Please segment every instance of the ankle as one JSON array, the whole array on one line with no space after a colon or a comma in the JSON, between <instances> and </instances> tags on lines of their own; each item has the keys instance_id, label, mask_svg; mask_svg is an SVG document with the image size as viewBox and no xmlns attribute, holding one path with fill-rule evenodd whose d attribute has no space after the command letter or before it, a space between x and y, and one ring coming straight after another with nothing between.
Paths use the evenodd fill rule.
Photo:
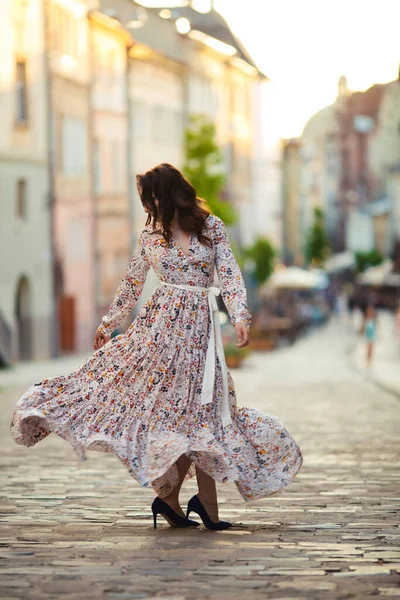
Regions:
<instances>
[{"instance_id":1,"label":"ankle","mask_svg":"<svg viewBox=\"0 0 400 600\"><path fill-rule=\"evenodd\" d=\"M179 499L176 495L169 495L171 496L164 497L162 500L175 512L180 516L184 516L184 513L180 504Z\"/></svg>"},{"instance_id":2,"label":"ankle","mask_svg":"<svg viewBox=\"0 0 400 600\"><path fill-rule=\"evenodd\" d=\"M218 506L218 502L216 496L212 494L204 494L200 492L197 495L201 503L210 506L215 507L213 506Z\"/></svg>"},{"instance_id":3,"label":"ankle","mask_svg":"<svg viewBox=\"0 0 400 600\"><path fill-rule=\"evenodd\" d=\"M179 506L179 499L175 496L168 496L161 499L164 501L164 502L172 507L173 506Z\"/></svg>"},{"instance_id":4,"label":"ankle","mask_svg":"<svg viewBox=\"0 0 400 600\"><path fill-rule=\"evenodd\" d=\"M212 522L217 523L219 522L219 518L218 503L216 497L211 497L205 498L198 494L198 498Z\"/></svg>"}]
</instances>

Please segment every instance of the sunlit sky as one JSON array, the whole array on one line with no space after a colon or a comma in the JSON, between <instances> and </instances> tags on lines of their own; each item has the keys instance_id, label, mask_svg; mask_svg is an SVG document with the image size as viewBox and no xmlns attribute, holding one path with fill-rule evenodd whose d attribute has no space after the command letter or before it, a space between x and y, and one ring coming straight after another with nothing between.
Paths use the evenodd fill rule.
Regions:
<instances>
[{"instance_id":1,"label":"sunlit sky","mask_svg":"<svg viewBox=\"0 0 400 600\"><path fill-rule=\"evenodd\" d=\"M273 81L268 96L268 110L275 115L271 121L275 134L281 137L292 137L300 135L307 120L318 110L332 103L336 99L338 78L342 75L346 75L351 90L365 90L373 84L386 82L396 79L400 55L400 0L215 0L215 8L225 16L234 32L241 40L261 70Z\"/></svg>"}]
</instances>

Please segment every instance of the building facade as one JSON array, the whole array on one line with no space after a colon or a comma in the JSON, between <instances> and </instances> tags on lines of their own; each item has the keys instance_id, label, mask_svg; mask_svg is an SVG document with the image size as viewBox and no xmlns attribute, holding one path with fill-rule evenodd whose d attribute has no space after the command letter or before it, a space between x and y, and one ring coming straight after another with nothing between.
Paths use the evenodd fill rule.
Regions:
<instances>
[{"instance_id":1,"label":"building facade","mask_svg":"<svg viewBox=\"0 0 400 600\"><path fill-rule=\"evenodd\" d=\"M94 201L95 241L95 298L97 321L105 314L113 298L122 274L127 267L131 254L131 228L128 168L128 143L129 131L127 89L128 50L132 42L130 36L117 20L95 11L90 14L90 40L92 77L91 94L92 178L92 192Z\"/></svg>"},{"instance_id":2,"label":"building facade","mask_svg":"<svg viewBox=\"0 0 400 600\"><path fill-rule=\"evenodd\" d=\"M367 217L371 220L375 233L371 248L375 247L384 251L381 241L382 221L386 221L385 210L382 203L382 187L381 183L369 166L370 143L376 130L377 124L377 117L384 89L383 85L376 85L363 92L357 92L348 96L339 115L341 171L339 190L339 206L341 210L341 232L344 233L351 219L358 222L358 214L362 218Z\"/></svg>"},{"instance_id":3,"label":"building facade","mask_svg":"<svg viewBox=\"0 0 400 600\"><path fill-rule=\"evenodd\" d=\"M301 224L301 209L299 201L300 171L301 173L301 142L297 139L291 139L287 140L282 140L282 205L283 215L282 248L281 252L283 260L287 264L292 264L301 265L303 262L305 239L302 235Z\"/></svg>"},{"instance_id":4,"label":"building facade","mask_svg":"<svg viewBox=\"0 0 400 600\"><path fill-rule=\"evenodd\" d=\"M259 218L265 214L265 180L261 155L260 118L262 103L259 96L262 76L221 15L211 8L206 14L195 10L195 6L170 10L146 9L129 0L3 0L0 9L4 30L0 45L3 57L0 74L5 91L0 98L3 120L0 136L0 168L2 197L7 200L0 205L2 257L13 247L12 260L3 261L1 280L0 333L0 359L43 357L53 353L85 350L91 346L94 331L112 299L146 218L136 188L136 175L163 161L181 168L184 162L184 132L190 115L206 114L216 125L218 143L223 153L227 183L224 198L233 204L240 219L231 233L237 244L248 246L265 228ZM150 276L143 296L150 292L156 281Z\"/></svg>"},{"instance_id":5,"label":"building facade","mask_svg":"<svg viewBox=\"0 0 400 600\"><path fill-rule=\"evenodd\" d=\"M85 1L48 0L48 13L49 79L51 102L49 121L53 143L54 214L57 275L57 294L59 317L59 347L61 351L78 351L90 348L97 321L95 312L94 249L94 204L92 194L92 175L91 164L92 148L90 34L88 11L91 5Z\"/></svg>"},{"instance_id":6,"label":"building facade","mask_svg":"<svg viewBox=\"0 0 400 600\"><path fill-rule=\"evenodd\" d=\"M380 198L382 208L380 218L380 222L375 219L380 227L381 245L385 247L387 252L392 253L394 248L398 249L400 242L400 79L384 86L383 94L378 113L376 127L369 143L369 168L379 183Z\"/></svg>"},{"instance_id":7,"label":"building facade","mask_svg":"<svg viewBox=\"0 0 400 600\"><path fill-rule=\"evenodd\" d=\"M0 220L0 360L7 363L13 360L47 357L51 352L51 334L53 315L49 189L48 184L46 122L46 73L43 59L44 47L44 23L43 4L38 0L4 0L0 5L0 18L3 30L0 39L0 79L2 83L2 92L0 98L1 125L0 130L0 185L1 189Z\"/></svg>"},{"instance_id":8,"label":"building facade","mask_svg":"<svg viewBox=\"0 0 400 600\"><path fill-rule=\"evenodd\" d=\"M306 235L312 224L313 208L321 208L324 212L326 229L331 246L335 250L341 250L344 246L344 224L340 221L343 210L340 206L341 150L340 129L340 115L350 93L347 87L346 79L342 77L339 81L337 98L334 104L323 109L314 115L305 126L302 136L302 163L301 168L299 197L303 238Z\"/></svg>"},{"instance_id":9,"label":"building facade","mask_svg":"<svg viewBox=\"0 0 400 600\"><path fill-rule=\"evenodd\" d=\"M400 145L398 141L399 105L399 86L397 82L386 85L375 85L363 92L351 93L347 87L346 79L342 77L339 82L339 93L336 102L313 116L305 127L302 138L302 158L301 181L299 193L303 216L303 228L305 232L310 226L311 208L318 206L324 210L329 239L334 252L348 249L366 251L375 248L388 255L390 247L393 242L392 207L397 203L393 196L396 189L396 161L400 161Z\"/></svg>"}]
</instances>

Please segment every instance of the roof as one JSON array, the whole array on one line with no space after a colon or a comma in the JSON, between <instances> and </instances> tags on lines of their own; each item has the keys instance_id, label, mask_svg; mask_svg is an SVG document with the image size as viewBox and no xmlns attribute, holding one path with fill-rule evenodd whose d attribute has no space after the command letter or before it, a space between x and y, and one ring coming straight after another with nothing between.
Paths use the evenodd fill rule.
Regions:
<instances>
[{"instance_id":1,"label":"roof","mask_svg":"<svg viewBox=\"0 0 400 600\"><path fill-rule=\"evenodd\" d=\"M183 51L182 44L177 41L174 21L183 17L190 21L191 29L198 31L235 48L236 52L234 58L240 59L252 67L261 78L268 79L258 68L252 58L238 38L232 32L227 22L220 13L213 9L205 14L199 12L190 7L178 7L169 9L171 13L171 19L162 19L159 15L163 8L162 3L156 8L143 8L140 3L133 0L100 0L100 11L118 20L122 23L129 21L137 11L150 18L143 20L143 26L137 29L129 30L134 39L168 55L175 60L183 61ZM154 35L155 19L157 19L157 36Z\"/></svg>"},{"instance_id":2,"label":"roof","mask_svg":"<svg viewBox=\"0 0 400 600\"><path fill-rule=\"evenodd\" d=\"M234 35L225 19L214 9L205 14L200 13L190 7L173 9L173 13L178 13L180 17L185 17L190 21L192 28L200 31L234 47L237 51L237 56L258 70L257 66L247 51L238 38Z\"/></svg>"},{"instance_id":3,"label":"roof","mask_svg":"<svg viewBox=\"0 0 400 600\"><path fill-rule=\"evenodd\" d=\"M182 17L187 18L190 22L192 29L199 31L235 48L237 52L235 57L240 58L252 67L256 69L259 75L263 78L268 78L260 71L250 55L237 37L232 32L227 22L220 13L213 9L209 12L204 14L197 11L190 7L177 7L171 9L171 19L176 20ZM146 9L146 10L159 13L164 8L160 6L156 9Z\"/></svg>"},{"instance_id":4,"label":"roof","mask_svg":"<svg viewBox=\"0 0 400 600\"><path fill-rule=\"evenodd\" d=\"M359 92L355 92L347 98L348 108L352 115L367 115L376 119L377 117L380 105L387 84L376 84L365 91Z\"/></svg>"},{"instance_id":5,"label":"roof","mask_svg":"<svg viewBox=\"0 0 400 600\"><path fill-rule=\"evenodd\" d=\"M303 130L302 138L307 139L314 139L315 137L324 136L328 133L335 131L336 127L335 120L336 108L334 104L323 108L313 115L311 117L307 122Z\"/></svg>"}]
</instances>

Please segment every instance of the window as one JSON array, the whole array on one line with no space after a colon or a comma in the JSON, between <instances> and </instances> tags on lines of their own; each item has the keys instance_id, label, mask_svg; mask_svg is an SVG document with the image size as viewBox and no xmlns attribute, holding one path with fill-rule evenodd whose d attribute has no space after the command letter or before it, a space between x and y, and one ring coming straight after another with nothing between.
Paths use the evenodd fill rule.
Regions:
<instances>
[{"instance_id":1,"label":"window","mask_svg":"<svg viewBox=\"0 0 400 600\"><path fill-rule=\"evenodd\" d=\"M27 106L27 91L26 68L26 63L21 61L16 63L16 119L17 123L26 123L28 119Z\"/></svg>"},{"instance_id":2,"label":"window","mask_svg":"<svg viewBox=\"0 0 400 600\"><path fill-rule=\"evenodd\" d=\"M79 177L84 176L87 171L87 131L86 124L82 119L71 117L63 117L62 122L62 170L64 175L68 176Z\"/></svg>"},{"instance_id":3,"label":"window","mask_svg":"<svg viewBox=\"0 0 400 600\"><path fill-rule=\"evenodd\" d=\"M70 11L70 10L60 5L53 4L50 24L52 28L52 48L57 54L59 58L63 57L78 58L78 21Z\"/></svg>"},{"instance_id":4,"label":"window","mask_svg":"<svg viewBox=\"0 0 400 600\"><path fill-rule=\"evenodd\" d=\"M17 195L16 202L16 213L18 218L23 220L26 219L27 206L26 205L26 180L21 179L17 181L16 194Z\"/></svg>"}]
</instances>

